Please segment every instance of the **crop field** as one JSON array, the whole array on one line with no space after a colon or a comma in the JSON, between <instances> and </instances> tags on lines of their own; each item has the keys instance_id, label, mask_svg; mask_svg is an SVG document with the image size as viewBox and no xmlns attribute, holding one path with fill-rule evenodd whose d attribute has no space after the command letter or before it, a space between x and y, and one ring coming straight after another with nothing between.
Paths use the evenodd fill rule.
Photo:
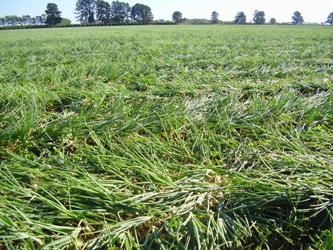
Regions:
<instances>
[{"instance_id":1,"label":"crop field","mask_svg":"<svg viewBox=\"0 0 333 250\"><path fill-rule=\"evenodd\" d=\"M333 239L333 31L331 27L307 26L180 26L95 27L0 31L0 249L213 249L332 249Z\"/></svg>"}]
</instances>

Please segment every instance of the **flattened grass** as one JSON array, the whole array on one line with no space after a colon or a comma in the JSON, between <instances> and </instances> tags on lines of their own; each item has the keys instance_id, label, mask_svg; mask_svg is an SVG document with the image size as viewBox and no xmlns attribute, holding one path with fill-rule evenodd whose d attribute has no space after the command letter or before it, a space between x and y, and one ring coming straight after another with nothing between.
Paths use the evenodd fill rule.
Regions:
<instances>
[{"instance_id":1,"label":"flattened grass","mask_svg":"<svg viewBox=\"0 0 333 250\"><path fill-rule=\"evenodd\" d=\"M111 27L7 31L0 31L0 246L9 249L279 249L305 249L310 246L319 249L331 245L333 210L333 132L333 59L332 30L328 27L293 27L189 26L163 27Z\"/></svg>"}]
</instances>

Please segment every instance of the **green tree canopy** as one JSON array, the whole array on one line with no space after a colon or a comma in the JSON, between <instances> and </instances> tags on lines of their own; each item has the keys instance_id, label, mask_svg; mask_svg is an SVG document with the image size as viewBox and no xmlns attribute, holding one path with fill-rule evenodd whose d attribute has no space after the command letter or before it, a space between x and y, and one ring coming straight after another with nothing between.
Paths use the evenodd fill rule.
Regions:
<instances>
[{"instance_id":1,"label":"green tree canopy","mask_svg":"<svg viewBox=\"0 0 333 250\"><path fill-rule=\"evenodd\" d=\"M215 24L219 22L219 13L217 11L213 11L211 15L211 23Z\"/></svg>"},{"instance_id":2,"label":"green tree canopy","mask_svg":"<svg viewBox=\"0 0 333 250\"><path fill-rule=\"evenodd\" d=\"M56 25L60 23L62 18L61 17L61 12L59 10L57 5L53 3L48 3L45 11L46 15L46 19L45 23L49 25Z\"/></svg>"},{"instance_id":3,"label":"green tree canopy","mask_svg":"<svg viewBox=\"0 0 333 250\"><path fill-rule=\"evenodd\" d=\"M246 24L246 14L245 16L244 12L238 12L236 15L234 22L234 23L239 24Z\"/></svg>"},{"instance_id":4,"label":"green tree canopy","mask_svg":"<svg viewBox=\"0 0 333 250\"><path fill-rule=\"evenodd\" d=\"M23 24L28 25L32 24L32 17L29 15L24 15L23 14L22 19Z\"/></svg>"},{"instance_id":5,"label":"green tree canopy","mask_svg":"<svg viewBox=\"0 0 333 250\"><path fill-rule=\"evenodd\" d=\"M97 0L96 3L96 21L100 23L106 24L111 22L111 7L109 3L103 0Z\"/></svg>"},{"instance_id":6,"label":"green tree canopy","mask_svg":"<svg viewBox=\"0 0 333 250\"><path fill-rule=\"evenodd\" d=\"M128 22L131 16L131 7L128 3L124 2L117 1L113 1L111 5L111 18L113 22L120 23Z\"/></svg>"},{"instance_id":7,"label":"green tree canopy","mask_svg":"<svg viewBox=\"0 0 333 250\"><path fill-rule=\"evenodd\" d=\"M266 20L265 19L265 13L266 12L262 11L255 10L255 11L254 15L253 20L255 24L265 24Z\"/></svg>"},{"instance_id":8,"label":"green tree canopy","mask_svg":"<svg viewBox=\"0 0 333 250\"><path fill-rule=\"evenodd\" d=\"M272 24L276 24L277 22L275 18L271 18L269 23Z\"/></svg>"},{"instance_id":9,"label":"green tree canopy","mask_svg":"<svg viewBox=\"0 0 333 250\"><path fill-rule=\"evenodd\" d=\"M41 16L36 16L36 21L37 19L38 24L45 24L46 20L46 14L42 14Z\"/></svg>"},{"instance_id":10,"label":"green tree canopy","mask_svg":"<svg viewBox=\"0 0 333 250\"><path fill-rule=\"evenodd\" d=\"M300 12L299 11L295 11L293 14L292 18L292 22L294 25L303 24L304 22L304 20Z\"/></svg>"},{"instance_id":11,"label":"green tree canopy","mask_svg":"<svg viewBox=\"0 0 333 250\"><path fill-rule=\"evenodd\" d=\"M14 15L9 15L11 16L5 16L5 21L7 25L11 26L18 25L20 20L20 18L19 17Z\"/></svg>"},{"instance_id":12,"label":"green tree canopy","mask_svg":"<svg viewBox=\"0 0 333 250\"><path fill-rule=\"evenodd\" d=\"M150 7L146 5L142 4L136 4L132 7L131 14L132 20L138 23L148 23L153 20L153 15Z\"/></svg>"},{"instance_id":13,"label":"green tree canopy","mask_svg":"<svg viewBox=\"0 0 333 250\"><path fill-rule=\"evenodd\" d=\"M326 22L330 24L333 24L333 12L331 12L328 17Z\"/></svg>"},{"instance_id":14,"label":"green tree canopy","mask_svg":"<svg viewBox=\"0 0 333 250\"><path fill-rule=\"evenodd\" d=\"M71 25L71 23L72 23L70 19L66 18L62 18L61 22L62 23L58 24L62 26Z\"/></svg>"},{"instance_id":15,"label":"green tree canopy","mask_svg":"<svg viewBox=\"0 0 333 250\"><path fill-rule=\"evenodd\" d=\"M41 16L32 17L29 15L24 15L20 17L15 15L6 16L4 17L0 17L0 26L8 26L27 25L40 25L44 24L46 19L46 15L45 14Z\"/></svg>"},{"instance_id":16,"label":"green tree canopy","mask_svg":"<svg viewBox=\"0 0 333 250\"><path fill-rule=\"evenodd\" d=\"M182 22L182 13L179 11L175 11L172 15L172 19L174 22L178 24Z\"/></svg>"},{"instance_id":17,"label":"green tree canopy","mask_svg":"<svg viewBox=\"0 0 333 250\"><path fill-rule=\"evenodd\" d=\"M78 0L76 4L76 8L75 9L77 16L78 14L77 19L82 23L87 23L92 24L90 23L95 23L95 19L96 1L94 0Z\"/></svg>"}]
</instances>

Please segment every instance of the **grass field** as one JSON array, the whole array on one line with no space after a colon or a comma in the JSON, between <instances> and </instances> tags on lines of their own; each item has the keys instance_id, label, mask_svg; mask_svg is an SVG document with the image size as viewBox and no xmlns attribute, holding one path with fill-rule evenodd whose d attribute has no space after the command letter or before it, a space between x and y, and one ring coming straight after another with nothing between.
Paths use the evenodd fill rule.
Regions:
<instances>
[{"instance_id":1,"label":"grass field","mask_svg":"<svg viewBox=\"0 0 333 250\"><path fill-rule=\"evenodd\" d=\"M333 244L333 33L332 27L250 26L219 26L203 26L109 27L0 31L0 249L249 249L314 249L329 249Z\"/></svg>"}]
</instances>

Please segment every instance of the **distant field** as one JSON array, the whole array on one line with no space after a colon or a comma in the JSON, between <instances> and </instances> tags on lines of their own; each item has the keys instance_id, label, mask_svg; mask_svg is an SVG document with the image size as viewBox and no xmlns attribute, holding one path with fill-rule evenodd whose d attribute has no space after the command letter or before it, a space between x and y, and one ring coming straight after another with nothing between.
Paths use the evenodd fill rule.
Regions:
<instances>
[{"instance_id":1,"label":"distant field","mask_svg":"<svg viewBox=\"0 0 333 250\"><path fill-rule=\"evenodd\" d=\"M329 27L301 26L218 26L178 26L106 27L0 31L0 249L245 249L324 249L328 249L333 239L333 29Z\"/></svg>"}]
</instances>

